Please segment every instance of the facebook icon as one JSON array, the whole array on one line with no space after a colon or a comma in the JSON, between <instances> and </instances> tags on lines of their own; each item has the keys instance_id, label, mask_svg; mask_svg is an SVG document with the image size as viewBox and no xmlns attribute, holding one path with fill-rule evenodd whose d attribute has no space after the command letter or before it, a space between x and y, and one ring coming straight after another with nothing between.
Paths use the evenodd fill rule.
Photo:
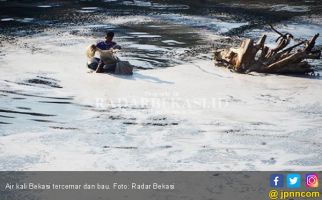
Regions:
<instances>
[{"instance_id":1,"label":"facebook icon","mask_svg":"<svg viewBox=\"0 0 322 200\"><path fill-rule=\"evenodd\" d=\"M284 186L284 175L280 174L272 174L270 177L270 186L276 188L280 188Z\"/></svg>"}]
</instances>

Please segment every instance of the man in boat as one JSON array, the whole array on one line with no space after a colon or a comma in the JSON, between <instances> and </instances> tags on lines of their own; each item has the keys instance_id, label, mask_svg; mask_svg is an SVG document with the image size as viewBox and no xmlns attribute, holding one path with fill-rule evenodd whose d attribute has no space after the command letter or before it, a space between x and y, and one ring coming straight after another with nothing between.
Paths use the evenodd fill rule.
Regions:
<instances>
[{"instance_id":1,"label":"man in boat","mask_svg":"<svg viewBox=\"0 0 322 200\"><path fill-rule=\"evenodd\" d=\"M116 66L116 60L115 63L112 59L109 63L104 63L103 60L99 59L100 58L93 57L88 64L88 67L91 69L96 71L96 73L106 72L109 73L114 73ZM92 45L91 48L96 51L96 50L103 51L108 50L112 50L121 49L121 48L117 43L113 41L114 37L114 32L108 32L105 37L105 41L101 41L96 44L97 45Z\"/></svg>"}]
</instances>

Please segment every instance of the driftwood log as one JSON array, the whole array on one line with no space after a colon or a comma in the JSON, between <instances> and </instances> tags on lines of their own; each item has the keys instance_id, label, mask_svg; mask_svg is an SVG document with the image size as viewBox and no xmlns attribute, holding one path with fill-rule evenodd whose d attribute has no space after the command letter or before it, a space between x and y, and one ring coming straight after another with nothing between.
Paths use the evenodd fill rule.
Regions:
<instances>
[{"instance_id":1,"label":"driftwood log","mask_svg":"<svg viewBox=\"0 0 322 200\"><path fill-rule=\"evenodd\" d=\"M300 41L295 45L288 47L290 43L294 38L292 34L289 33L283 34L278 31L272 26L271 27L279 36L276 41L278 45L274 48L270 48L264 45L267 37L264 34L256 44L253 39L245 39L239 48L220 49L215 51L214 56L215 61L221 63L237 72L243 73L256 72L263 73L286 74L306 74L314 72L314 67L305 60L310 59L320 59L321 55L321 50L315 50L314 47L319 34L317 34L307 41Z\"/></svg>"}]
</instances>

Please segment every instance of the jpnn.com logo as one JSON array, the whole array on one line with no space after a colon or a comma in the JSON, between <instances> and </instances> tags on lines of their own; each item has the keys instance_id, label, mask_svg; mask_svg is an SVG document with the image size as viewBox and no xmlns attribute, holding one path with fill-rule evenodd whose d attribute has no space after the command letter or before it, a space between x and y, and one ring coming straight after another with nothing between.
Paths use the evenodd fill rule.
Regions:
<instances>
[{"instance_id":1,"label":"jpnn.com logo","mask_svg":"<svg viewBox=\"0 0 322 200\"><path fill-rule=\"evenodd\" d=\"M283 190L284 184L284 175L282 174L272 174L270 177L270 186L273 188L281 188L279 189L273 189L269 191L268 195L269 199L273 200L277 200L280 199L280 200L304 198L313 198L320 199L320 191L311 191L313 190L306 191L295 190L301 187L301 175L299 174L291 173L286 175L285 184L288 188L292 189L296 189L294 190L288 191ZM307 174L304 176L303 174L303 182L305 182L306 188L318 188L319 184L318 178L318 174L314 173L310 173L312 174Z\"/></svg>"},{"instance_id":2,"label":"jpnn.com logo","mask_svg":"<svg viewBox=\"0 0 322 200\"><path fill-rule=\"evenodd\" d=\"M300 188L301 186L301 175L299 174L288 174L286 177L286 184L287 188ZM305 177L305 184L307 188L318 188L319 186L318 174L314 173L310 173L312 174L306 174ZM283 188L284 186L284 175L282 174L272 174L270 177L270 186L274 188Z\"/></svg>"}]
</instances>

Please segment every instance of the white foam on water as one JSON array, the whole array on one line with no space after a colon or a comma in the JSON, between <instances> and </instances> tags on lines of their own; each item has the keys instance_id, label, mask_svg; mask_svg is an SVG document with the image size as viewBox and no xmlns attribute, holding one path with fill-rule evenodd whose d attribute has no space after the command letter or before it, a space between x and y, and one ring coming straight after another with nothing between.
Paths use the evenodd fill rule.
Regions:
<instances>
[{"instance_id":1,"label":"white foam on water","mask_svg":"<svg viewBox=\"0 0 322 200\"><path fill-rule=\"evenodd\" d=\"M305 5L297 6L293 6L285 4L276 4L278 5L273 5L271 8L272 11L279 11L296 12L300 12L298 13L305 12L309 12L310 10L309 6L303 6Z\"/></svg>"},{"instance_id":2,"label":"white foam on water","mask_svg":"<svg viewBox=\"0 0 322 200\"><path fill-rule=\"evenodd\" d=\"M184 42L180 42L175 40L164 40L161 42L168 44L174 45L179 44L186 44Z\"/></svg>"},{"instance_id":3,"label":"white foam on water","mask_svg":"<svg viewBox=\"0 0 322 200\"><path fill-rule=\"evenodd\" d=\"M58 114L52 119L60 123L52 124L31 122L30 117L11 113L7 115L18 117L14 119L5 119L13 125L0 125L4 136L0 136L0 170L198 170L318 170L322 168L321 136L322 104L321 89L322 83L320 79L255 74L249 75L232 73L228 70L215 66L212 60L197 60L170 68L147 70L136 70L131 77L103 74L87 73L85 51L88 44L94 43L96 38L73 35L65 30L47 30L43 33L17 39L16 44L3 43L3 50L7 55L1 58L6 65L1 66L0 80L4 83L2 87L30 94L59 97L73 97L71 105L60 106L40 103L39 97L28 97L24 100L15 100L11 97L22 97L14 93L0 99L0 108L16 110L18 106L28 106L35 112ZM63 89L53 89L15 84L40 74L44 74L59 81ZM150 44L133 44L124 42L127 48L167 52L167 48ZM133 20L130 16L112 19L113 24L134 23L144 23L152 18L139 17ZM146 64L144 60L138 58L134 55L123 58L138 66ZM189 49L182 48L177 51L183 53ZM163 40L167 42L181 42L176 40ZM208 37L220 38L219 34ZM147 36L141 33L132 36ZM211 35L210 31L200 33Z\"/></svg>"},{"instance_id":4,"label":"white foam on water","mask_svg":"<svg viewBox=\"0 0 322 200\"><path fill-rule=\"evenodd\" d=\"M185 10L190 9L190 6L181 4L177 4L169 5L167 4L153 3L153 5L151 6L153 9L157 9L164 10L164 9L171 10Z\"/></svg>"},{"instance_id":5,"label":"white foam on water","mask_svg":"<svg viewBox=\"0 0 322 200\"><path fill-rule=\"evenodd\" d=\"M316 24L301 24L301 26L294 22L287 21L282 24L275 27L277 29L281 32L284 33L291 33L294 37L297 40L292 40L289 46L293 45L297 43L301 40L306 40L312 38L315 34L320 33L322 32L322 28L320 25ZM247 33L246 36L248 36L252 38L258 38L263 34L267 35L267 40L266 45L271 48L275 48L277 44L275 40L279 37L279 35L271 30L269 32L261 29L261 30L257 29L253 29L253 30ZM317 46L322 44L322 38L320 37L319 37L316 42Z\"/></svg>"},{"instance_id":6,"label":"white foam on water","mask_svg":"<svg viewBox=\"0 0 322 200\"><path fill-rule=\"evenodd\" d=\"M227 32L232 29L237 28L241 26L249 24L246 22L227 22L216 18L216 17L194 16L178 14L161 14L160 16L162 20L168 20L172 22L172 23L185 25L195 27L207 28L214 31L218 33L223 33Z\"/></svg>"},{"instance_id":7,"label":"white foam on water","mask_svg":"<svg viewBox=\"0 0 322 200\"><path fill-rule=\"evenodd\" d=\"M115 25L132 24L142 24L154 21L154 19L148 16L141 16L133 15L135 16L129 15L128 16L124 16L110 17L105 20L103 20L103 23Z\"/></svg>"},{"instance_id":8,"label":"white foam on water","mask_svg":"<svg viewBox=\"0 0 322 200\"><path fill-rule=\"evenodd\" d=\"M41 53L32 54L26 50L6 45L8 52L13 51L15 55L8 54L5 58L7 71L2 68L1 79L16 81L17 77L22 80L29 76L25 72L51 72L64 88L55 96L74 96L74 102L83 105L97 106L97 100L128 100L108 112L81 111L74 117L67 117L71 110L60 110L60 121L65 122L62 126L79 128L74 130L62 130L39 126L32 130L15 132L17 133L0 138L0 161L7 164L2 166L1 170L173 170L309 170L321 168L319 160L321 153L318 143L321 139L320 131L321 127L322 99L319 92L322 83L320 80L281 76L250 76L239 74L233 74L228 70L215 67L212 61L196 61L192 64L185 64L171 68L142 71L136 71L132 77L113 76L105 74L86 74L84 64L86 60L83 55L86 42L75 36L65 35L66 40L74 39L81 42L68 46L53 45L60 37L52 35L41 34L24 41L30 44L41 40L52 45L44 46L44 48L53 50L49 55ZM44 108L34 103L33 110L41 113ZM110 116L121 116L121 120L110 120ZM307 138L307 133L315 138L313 142ZM153 123L170 124L163 126L154 126ZM22 120L16 127L27 124ZM31 65L36 60L40 65ZM136 108L143 106L147 108L142 110ZM24 89L11 84L16 89ZM19 147L19 152L11 150ZM136 122L132 125L127 125L128 122ZM203 100L207 101L203 108ZM104 105L98 108L104 110Z\"/></svg>"},{"instance_id":9,"label":"white foam on water","mask_svg":"<svg viewBox=\"0 0 322 200\"><path fill-rule=\"evenodd\" d=\"M14 18L2 18L1 21L5 22L10 21L14 21Z\"/></svg>"},{"instance_id":10,"label":"white foam on water","mask_svg":"<svg viewBox=\"0 0 322 200\"><path fill-rule=\"evenodd\" d=\"M159 35L138 35L135 37L140 38L160 38L163 36Z\"/></svg>"},{"instance_id":11,"label":"white foam on water","mask_svg":"<svg viewBox=\"0 0 322 200\"><path fill-rule=\"evenodd\" d=\"M133 48L138 49L150 51L165 51L163 52L169 51L168 49L154 45L144 44L138 44L132 43L134 44L130 44L126 47L131 48Z\"/></svg>"},{"instance_id":12,"label":"white foam on water","mask_svg":"<svg viewBox=\"0 0 322 200\"><path fill-rule=\"evenodd\" d=\"M133 35L147 35L149 33L143 32L131 32L128 34Z\"/></svg>"},{"instance_id":13,"label":"white foam on water","mask_svg":"<svg viewBox=\"0 0 322 200\"><path fill-rule=\"evenodd\" d=\"M41 8L51 8L55 6L51 5L39 5L36 7Z\"/></svg>"},{"instance_id":14,"label":"white foam on water","mask_svg":"<svg viewBox=\"0 0 322 200\"><path fill-rule=\"evenodd\" d=\"M146 7L151 7L152 5L152 3L148 1L140 0L134 0L132 1L122 1L123 6L124 5L131 6Z\"/></svg>"},{"instance_id":15,"label":"white foam on water","mask_svg":"<svg viewBox=\"0 0 322 200\"><path fill-rule=\"evenodd\" d=\"M97 7L83 7L82 10L96 10L100 8Z\"/></svg>"},{"instance_id":16,"label":"white foam on water","mask_svg":"<svg viewBox=\"0 0 322 200\"><path fill-rule=\"evenodd\" d=\"M17 19L17 21L25 23L27 23L31 22L35 20L34 18L24 18L20 19Z\"/></svg>"}]
</instances>

